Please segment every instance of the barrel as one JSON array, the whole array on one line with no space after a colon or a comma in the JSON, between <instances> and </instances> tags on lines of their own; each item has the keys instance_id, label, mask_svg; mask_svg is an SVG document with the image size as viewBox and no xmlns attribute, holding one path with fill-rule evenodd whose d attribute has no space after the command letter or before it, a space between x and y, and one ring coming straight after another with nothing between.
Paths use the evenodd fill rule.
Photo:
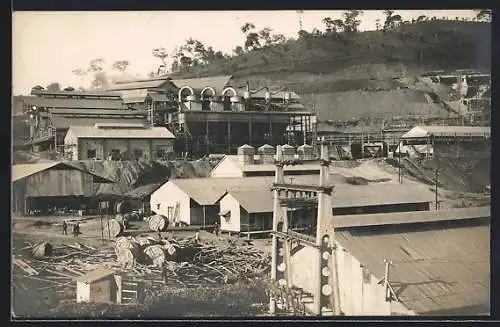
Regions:
<instances>
[{"instance_id":1,"label":"barrel","mask_svg":"<svg viewBox=\"0 0 500 327\"><path fill-rule=\"evenodd\" d=\"M47 256L51 256L53 248L51 244L43 242L36 245L32 250L32 255L34 258L41 259Z\"/></svg>"},{"instance_id":2,"label":"barrel","mask_svg":"<svg viewBox=\"0 0 500 327\"><path fill-rule=\"evenodd\" d=\"M167 218L161 215L156 215L151 217L148 223L149 225L150 230L157 232L160 231L166 231L167 227L168 227L169 223Z\"/></svg>"},{"instance_id":3,"label":"barrel","mask_svg":"<svg viewBox=\"0 0 500 327\"><path fill-rule=\"evenodd\" d=\"M138 244L139 244L141 248L144 248L151 245L153 245L157 242L152 238L150 237L139 237L136 239Z\"/></svg>"},{"instance_id":4,"label":"barrel","mask_svg":"<svg viewBox=\"0 0 500 327\"><path fill-rule=\"evenodd\" d=\"M130 215L129 213L124 213L126 214L118 214L115 216L115 220L122 224L125 228L126 229L129 227Z\"/></svg>"},{"instance_id":5,"label":"barrel","mask_svg":"<svg viewBox=\"0 0 500 327\"><path fill-rule=\"evenodd\" d=\"M124 267L134 267L137 262L141 262L143 258L140 246L138 242L134 238L128 237L120 237L115 243L115 254L116 252L118 262Z\"/></svg>"},{"instance_id":6,"label":"barrel","mask_svg":"<svg viewBox=\"0 0 500 327\"><path fill-rule=\"evenodd\" d=\"M154 266L160 266L165 262L166 258L166 250L160 245L152 245L145 248L144 253L147 261Z\"/></svg>"},{"instance_id":7,"label":"barrel","mask_svg":"<svg viewBox=\"0 0 500 327\"><path fill-rule=\"evenodd\" d=\"M123 227L121 223L115 219L111 219L110 221L109 219L109 233L111 236L112 237L117 237L121 235L123 231Z\"/></svg>"}]
</instances>

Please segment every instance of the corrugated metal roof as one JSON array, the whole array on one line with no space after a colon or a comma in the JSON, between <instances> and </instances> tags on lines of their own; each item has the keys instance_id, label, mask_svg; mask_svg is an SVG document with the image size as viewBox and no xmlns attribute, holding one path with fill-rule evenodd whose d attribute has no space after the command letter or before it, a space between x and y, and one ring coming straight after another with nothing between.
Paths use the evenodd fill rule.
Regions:
<instances>
[{"instance_id":1,"label":"corrugated metal roof","mask_svg":"<svg viewBox=\"0 0 500 327\"><path fill-rule=\"evenodd\" d=\"M215 89L217 95L221 95L222 91L227 87L230 80L233 76L215 76L211 77L196 78L186 79L173 79L170 81L180 89L184 86L188 86L199 92L206 87L211 87Z\"/></svg>"},{"instance_id":2,"label":"corrugated metal roof","mask_svg":"<svg viewBox=\"0 0 500 327\"><path fill-rule=\"evenodd\" d=\"M120 110L94 109L64 109L58 108L60 109L51 109L50 112L56 115L76 115L80 114L85 115L111 115L115 116L120 115L145 115L145 113L137 111L132 109Z\"/></svg>"},{"instance_id":3,"label":"corrugated metal roof","mask_svg":"<svg viewBox=\"0 0 500 327\"><path fill-rule=\"evenodd\" d=\"M55 95L60 96L58 95L69 96L79 96L100 97L116 97L120 98L121 96L119 93L103 91L83 91L85 92L79 91L50 91L44 90L36 91L38 90L33 90L30 94L37 95Z\"/></svg>"},{"instance_id":4,"label":"corrugated metal roof","mask_svg":"<svg viewBox=\"0 0 500 327\"><path fill-rule=\"evenodd\" d=\"M125 194L125 196L133 198L143 198L149 196L155 191L163 184L161 183L155 183L153 184L143 185L131 190Z\"/></svg>"},{"instance_id":5,"label":"corrugated metal roof","mask_svg":"<svg viewBox=\"0 0 500 327\"><path fill-rule=\"evenodd\" d=\"M336 184L332 196L332 206L335 208L360 207L379 205L401 204L408 203L417 203L430 202L434 200L434 194L426 186L415 184L411 186L399 184L385 184L360 186L356 186L345 184ZM264 212L273 212L273 195L269 189L254 190L232 191L228 191L240 204L246 210L251 213ZM303 184L318 185L319 181L317 176L298 176L293 181L294 184Z\"/></svg>"},{"instance_id":6,"label":"corrugated metal roof","mask_svg":"<svg viewBox=\"0 0 500 327\"><path fill-rule=\"evenodd\" d=\"M150 98L154 101L165 102L169 101L166 95L167 94L159 93L149 93L148 96Z\"/></svg>"},{"instance_id":7,"label":"corrugated metal roof","mask_svg":"<svg viewBox=\"0 0 500 327\"><path fill-rule=\"evenodd\" d=\"M24 100L26 105L50 108L63 108L86 109L124 109L125 107L121 99L82 99L60 98L52 98L35 97Z\"/></svg>"},{"instance_id":8,"label":"corrugated metal roof","mask_svg":"<svg viewBox=\"0 0 500 327\"><path fill-rule=\"evenodd\" d=\"M78 282L89 283L95 282L101 279L105 278L109 276L114 275L114 271L107 269L103 268L101 269L97 269L81 276L75 277L74 280Z\"/></svg>"},{"instance_id":9,"label":"corrugated metal roof","mask_svg":"<svg viewBox=\"0 0 500 327\"><path fill-rule=\"evenodd\" d=\"M146 97L127 97L129 98L124 98L123 100L125 104L134 103L141 103L145 102Z\"/></svg>"},{"instance_id":10,"label":"corrugated metal roof","mask_svg":"<svg viewBox=\"0 0 500 327\"><path fill-rule=\"evenodd\" d=\"M127 116L123 117L107 118L102 118L98 117L88 118L72 117L72 118L56 116L52 116L52 123L56 129L66 129L72 126L93 126L96 122L107 123L119 123L125 121L133 123L140 123L144 122L145 116L144 114L142 118L135 118L135 116L131 116L127 118Z\"/></svg>"},{"instance_id":11,"label":"corrugated metal roof","mask_svg":"<svg viewBox=\"0 0 500 327\"><path fill-rule=\"evenodd\" d=\"M73 140L77 138L134 138L157 139L172 139L176 137L166 128L164 127L140 128L98 128L94 126L70 126L66 136L65 141Z\"/></svg>"},{"instance_id":12,"label":"corrugated metal roof","mask_svg":"<svg viewBox=\"0 0 500 327\"><path fill-rule=\"evenodd\" d=\"M64 166L82 171L92 175L95 177L94 181L98 183L106 183L115 182L108 178L91 172L86 169L81 167L74 163L70 162L46 162L42 163L22 164L12 166L12 183L43 171L58 166Z\"/></svg>"},{"instance_id":13,"label":"corrugated metal roof","mask_svg":"<svg viewBox=\"0 0 500 327\"><path fill-rule=\"evenodd\" d=\"M152 79L154 80L149 80L130 82L126 82L118 84L113 85L107 89L110 91L128 90L139 89L160 88L169 83L168 79Z\"/></svg>"},{"instance_id":14,"label":"corrugated metal roof","mask_svg":"<svg viewBox=\"0 0 500 327\"><path fill-rule=\"evenodd\" d=\"M434 211L420 211L391 213L390 215L384 213L374 214L344 215L334 216L335 227L339 229L360 227L367 226L395 225L400 224L418 223L429 222L458 220L490 217L491 214L489 205L485 207L477 207L453 209Z\"/></svg>"},{"instance_id":15,"label":"corrugated metal roof","mask_svg":"<svg viewBox=\"0 0 500 327\"><path fill-rule=\"evenodd\" d=\"M384 259L392 260L393 264L390 269L390 282L399 299L404 306L418 314L427 315L441 315L445 312L454 312L458 314L472 315L489 311L490 287L490 225L471 224L467 221L456 221L445 226L418 228L413 225L395 230L387 228L381 228L374 231L369 229L335 232L336 241L350 253L377 278L382 279L384 275ZM482 312L473 311L474 307L478 308Z\"/></svg>"},{"instance_id":16,"label":"corrugated metal roof","mask_svg":"<svg viewBox=\"0 0 500 327\"><path fill-rule=\"evenodd\" d=\"M487 136L491 136L491 127L464 126L416 126L408 132L401 137L404 138L415 138L426 137L431 135L438 136L459 136L463 137L472 136L480 137Z\"/></svg>"}]
</instances>

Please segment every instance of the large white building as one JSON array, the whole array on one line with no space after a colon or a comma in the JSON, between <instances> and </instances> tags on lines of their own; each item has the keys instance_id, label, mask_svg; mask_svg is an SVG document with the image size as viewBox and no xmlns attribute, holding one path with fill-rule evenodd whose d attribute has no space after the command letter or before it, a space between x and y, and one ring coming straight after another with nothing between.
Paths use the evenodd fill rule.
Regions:
<instances>
[{"instance_id":1,"label":"large white building","mask_svg":"<svg viewBox=\"0 0 500 327\"><path fill-rule=\"evenodd\" d=\"M173 152L173 143L175 139L174 135L165 127L149 127L142 124L134 124L116 123L114 124L96 124L93 126L71 126L68 131L65 138L65 153L68 159L75 160L87 160L91 159L102 160L118 160L124 156L129 160L159 160L168 158Z\"/></svg>"}]
</instances>

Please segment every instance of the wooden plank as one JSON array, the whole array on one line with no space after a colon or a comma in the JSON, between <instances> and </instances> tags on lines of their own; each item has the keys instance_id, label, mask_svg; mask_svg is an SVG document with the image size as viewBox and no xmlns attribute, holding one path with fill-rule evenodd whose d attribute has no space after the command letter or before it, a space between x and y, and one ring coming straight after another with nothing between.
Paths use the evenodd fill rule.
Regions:
<instances>
[{"instance_id":1,"label":"wooden plank","mask_svg":"<svg viewBox=\"0 0 500 327\"><path fill-rule=\"evenodd\" d=\"M25 262L19 259L15 259L14 262L16 266L17 266L30 275L30 276L37 275L40 273Z\"/></svg>"}]
</instances>

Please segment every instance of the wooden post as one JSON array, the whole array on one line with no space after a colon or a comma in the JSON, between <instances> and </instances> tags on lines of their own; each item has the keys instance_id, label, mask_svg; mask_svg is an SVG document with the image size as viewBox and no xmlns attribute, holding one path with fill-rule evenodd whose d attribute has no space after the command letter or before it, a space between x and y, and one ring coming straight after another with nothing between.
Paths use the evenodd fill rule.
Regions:
<instances>
[{"instance_id":1,"label":"wooden post","mask_svg":"<svg viewBox=\"0 0 500 327\"><path fill-rule=\"evenodd\" d=\"M248 116L248 124L249 140L249 145L253 144L252 143L252 126L251 117L249 113Z\"/></svg>"},{"instance_id":2,"label":"wooden post","mask_svg":"<svg viewBox=\"0 0 500 327\"><path fill-rule=\"evenodd\" d=\"M385 266L384 281L385 299L387 301L389 301L391 296L389 288L389 266L391 263L386 259L384 259Z\"/></svg>"},{"instance_id":3,"label":"wooden post","mask_svg":"<svg viewBox=\"0 0 500 327\"><path fill-rule=\"evenodd\" d=\"M227 133L228 139L227 137L228 154L231 154L231 121L229 117L228 115L228 118Z\"/></svg>"},{"instance_id":4,"label":"wooden post","mask_svg":"<svg viewBox=\"0 0 500 327\"><path fill-rule=\"evenodd\" d=\"M205 229L206 225L206 207L204 204L203 209L203 226Z\"/></svg>"},{"instance_id":5,"label":"wooden post","mask_svg":"<svg viewBox=\"0 0 500 327\"><path fill-rule=\"evenodd\" d=\"M206 154L208 155L210 152L210 145L209 132L209 128L208 115L207 113L205 117L206 123Z\"/></svg>"},{"instance_id":6,"label":"wooden post","mask_svg":"<svg viewBox=\"0 0 500 327\"><path fill-rule=\"evenodd\" d=\"M438 178L439 170L437 167L435 170L435 210L438 210L439 207L438 202Z\"/></svg>"}]
</instances>

